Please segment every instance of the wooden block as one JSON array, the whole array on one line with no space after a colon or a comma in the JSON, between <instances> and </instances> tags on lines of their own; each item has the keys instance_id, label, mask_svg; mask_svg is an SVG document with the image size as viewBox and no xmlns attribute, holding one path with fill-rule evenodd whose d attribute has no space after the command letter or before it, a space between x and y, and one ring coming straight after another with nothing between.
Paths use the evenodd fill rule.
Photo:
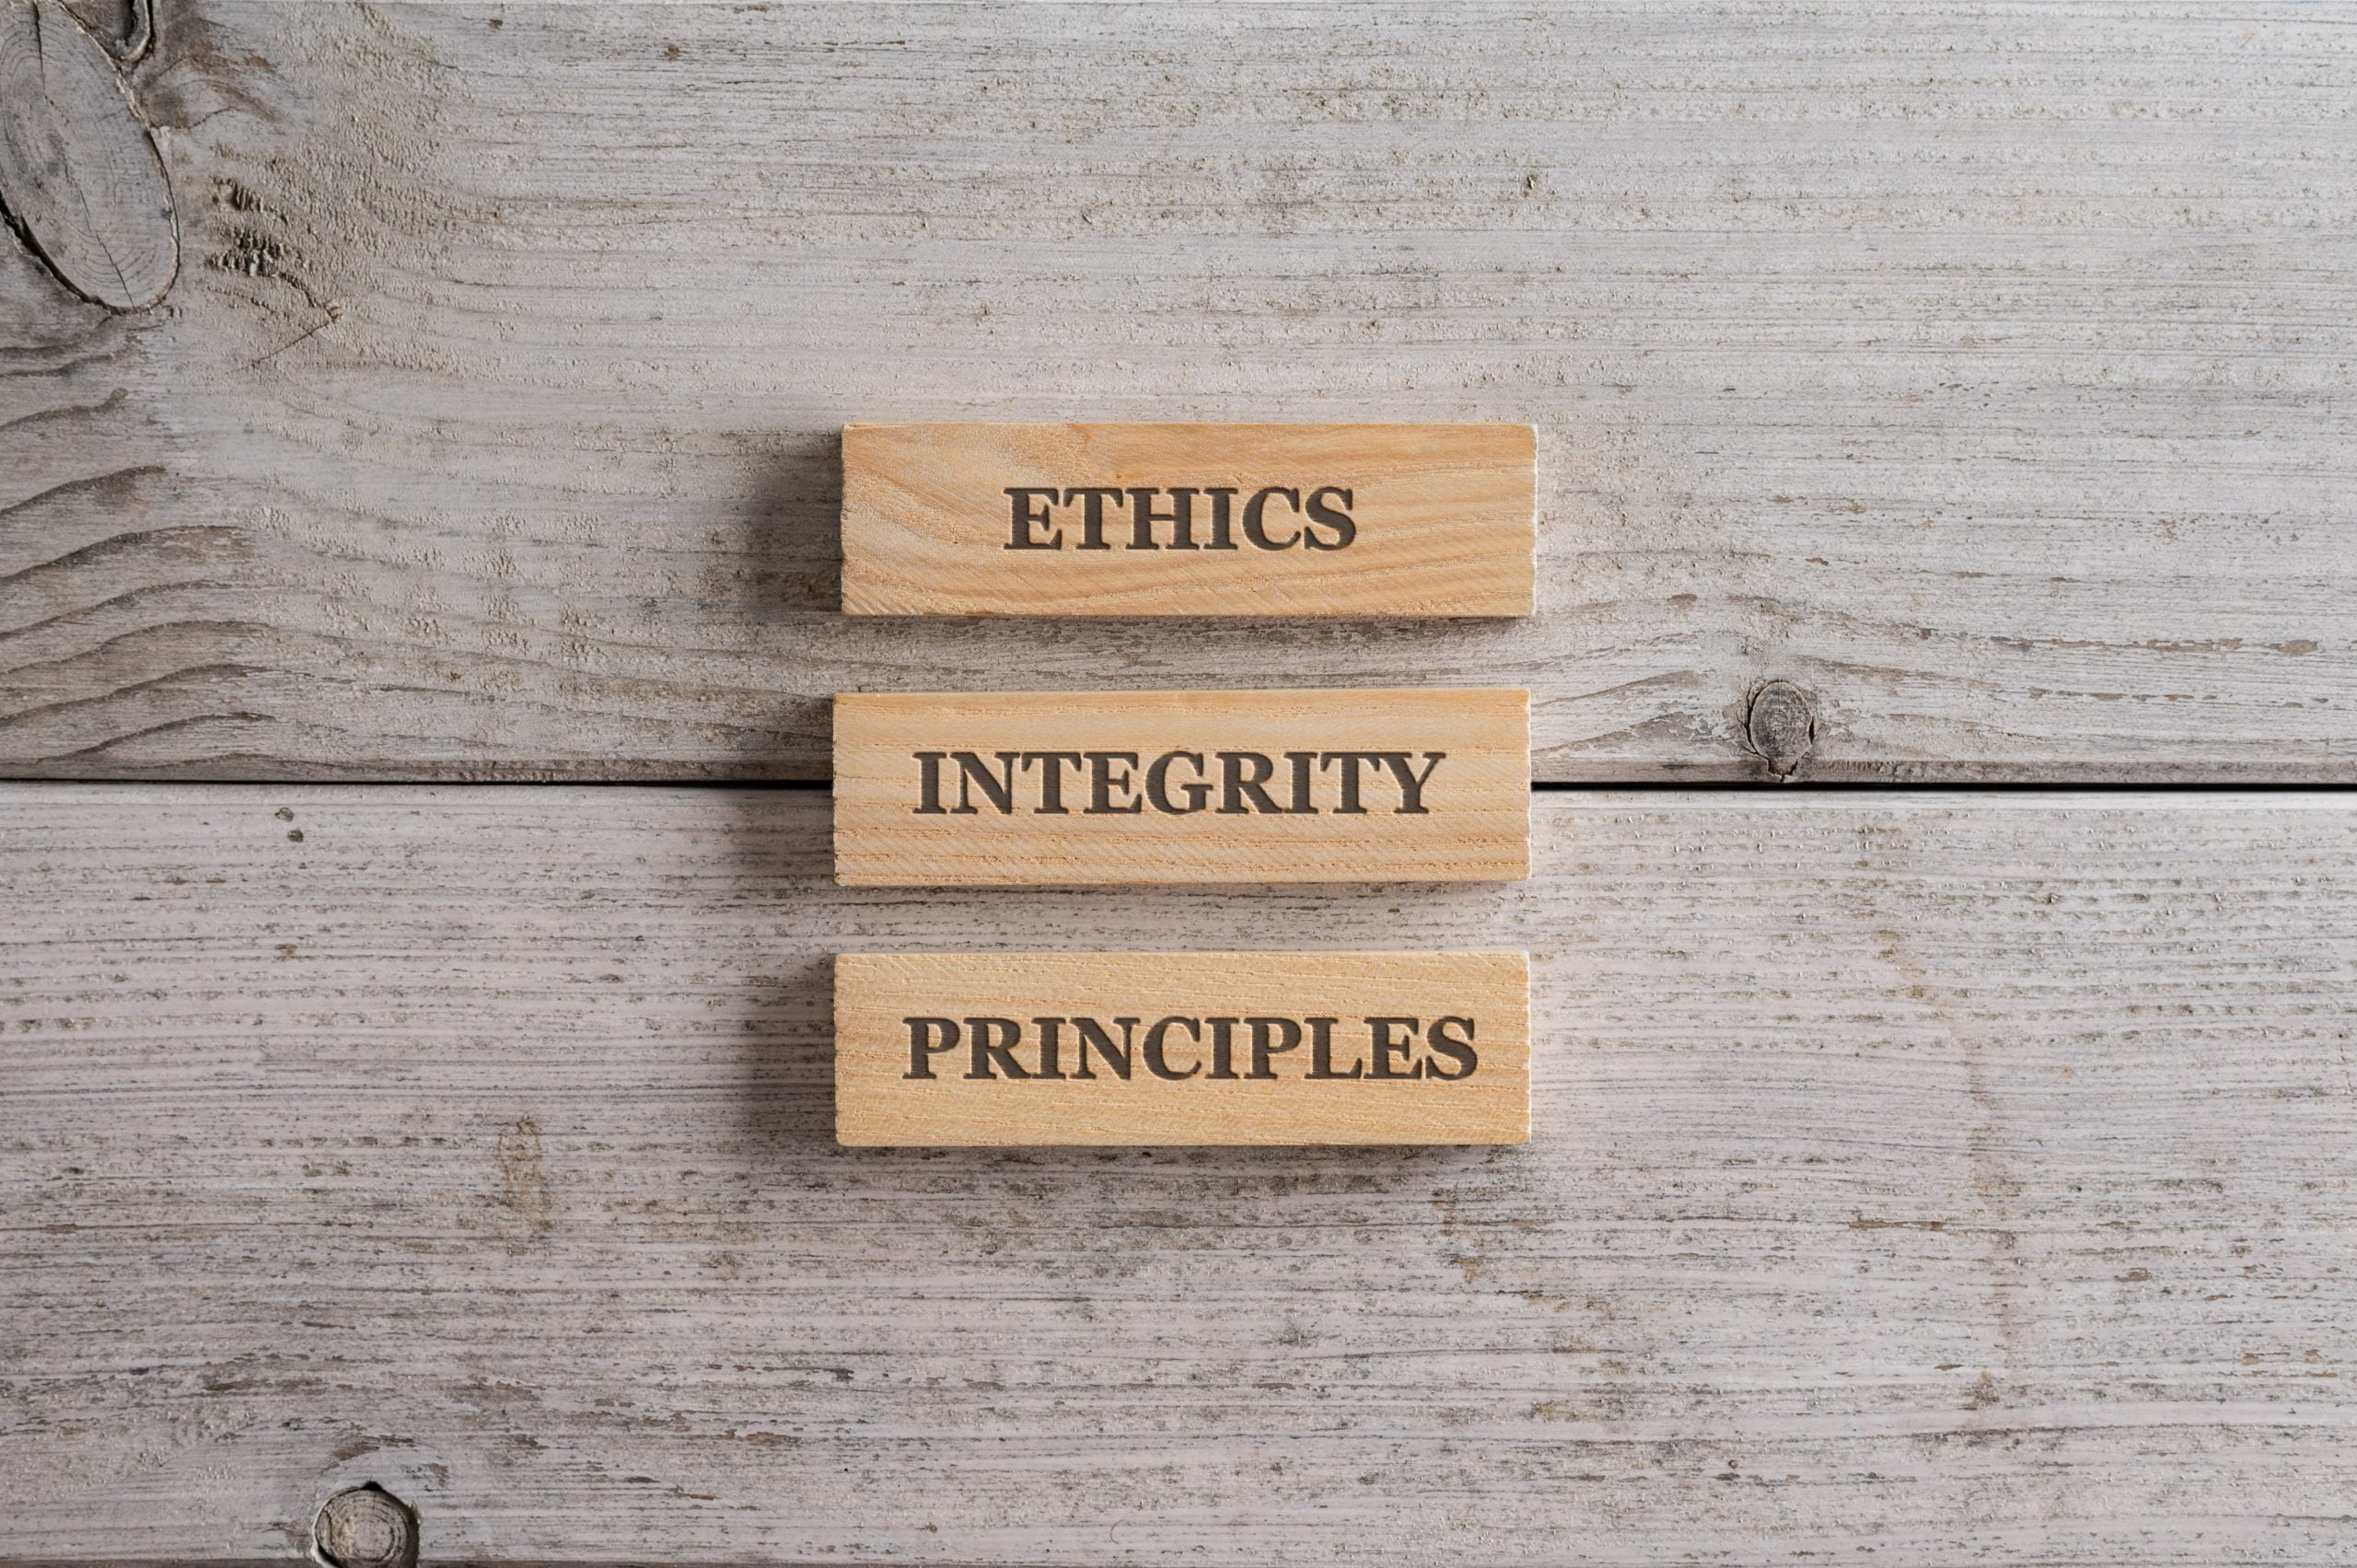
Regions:
<instances>
[{"instance_id":1,"label":"wooden block","mask_svg":"<svg viewBox=\"0 0 2357 1568\"><path fill-rule=\"evenodd\" d=\"M1521 953L844 953L835 962L837 1141L856 1145L1521 1144L1528 1139L1528 960Z\"/></svg>"},{"instance_id":2,"label":"wooden block","mask_svg":"<svg viewBox=\"0 0 2357 1568\"><path fill-rule=\"evenodd\" d=\"M1515 689L1350 690L838 695L834 711L835 840L838 881L847 886L1012 886L1069 884L1514 880L1528 875L1528 693Z\"/></svg>"},{"instance_id":3,"label":"wooden block","mask_svg":"<svg viewBox=\"0 0 2357 1568\"><path fill-rule=\"evenodd\" d=\"M1534 600L1534 429L1521 424L893 424L848 425L843 432L842 606L846 614L1172 616L1528 616Z\"/></svg>"}]
</instances>

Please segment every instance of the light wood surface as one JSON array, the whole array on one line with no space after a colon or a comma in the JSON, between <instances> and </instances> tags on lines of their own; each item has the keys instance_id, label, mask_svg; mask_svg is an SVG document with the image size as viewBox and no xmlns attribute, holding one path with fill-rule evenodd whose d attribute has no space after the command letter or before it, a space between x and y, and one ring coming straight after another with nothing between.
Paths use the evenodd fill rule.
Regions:
<instances>
[{"instance_id":1,"label":"light wood surface","mask_svg":"<svg viewBox=\"0 0 2357 1568\"><path fill-rule=\"evenodd\" d=\"M843 610L848 613L913 615L1509 617L1532 613L1534 432L1527 425L939 424L853 424L843 431Z\"/></svg>"},{"instance_id":2,"label":"light wood surface","mask_svg":"<svg viewBox=\"0 0 2357 1568\"><path fill-rule=\"evenodd\" d=\"M847 886L1038 886L1124 883L1293 883L1502 880L1527 876L1529 860L1528 694L1516 690L1429 688L1422 690L842 694L835 703L834 828L838 878Z\"/></svg>"},{"instance_id":3,"label":"light wood surface","mask_svg":"<svg viewBox=\"0 0 2357 1568\"><path fill-rule=\"evenodd\" d=\"M73 298L7 239L0 261L0 770L69 775L823 776L837 690L1473 682L1532 688L1538 776L1583 780L1765 777L1745 720L1761 681L1789 680L1815 703L1801 778L2352 778L2351 493L2357 493L2357 37L2339 6L2183 5L1316 7L427 6L189 0L167 6L134 86L170 168L188 261L161 309L125 318ZM1538 427L1538 615L1526 622L1337 625L912 624L839 616L839 430L849 420L1072 419L1526 422Z\"/></svg>"},{"instance_id":4,"label":"light wood surface","mask_svg":"<svg viewBox=\"0 0 2357 1568\"><path fill-rule=\"evenodd\" d=\"M1423 889L925 894L835 889L822 794L778 791L69 787L1 791L0 1557L279 1560L326 1494L373 1479L419 1509L426 1560L1139 1564L1207 1562L2319 1564L2347 1560L2357 1478L2357 1114L2349 1036L2357 981L2357 810L2303 796L1545 795L1530 882ZM1448 947L1532 954L1533 1140L1491 1150L843 1150L831 1137L828 959L836 950L970 951L984 926L1008 949Z\"/></svg>"},{"instance_id":5,"label":"light wood surface","mask_svg":"<svg viewBox=\"0 0 2357 1568\"><path fill-rule=\"evenodd\" d=\"M834 967L834 1119L839 1143L858 1146L1354 1145L1521 1144L1528 1137L1528 959L1508 953L1010 953L838 955Z\"/></svg>"}]
</instances>

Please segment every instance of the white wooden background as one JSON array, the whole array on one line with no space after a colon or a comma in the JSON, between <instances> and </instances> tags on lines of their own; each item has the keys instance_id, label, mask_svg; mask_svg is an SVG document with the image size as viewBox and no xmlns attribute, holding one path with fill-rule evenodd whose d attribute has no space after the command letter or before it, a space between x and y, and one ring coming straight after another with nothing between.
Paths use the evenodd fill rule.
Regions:
<instances>
[{"instance_id":1,"label":"white wooden background","mask_svg":"<svg viewBox=\"0 0 2357 1568\"><path fill-rule=\"evenodd\" d=\"M2357 784L2357 5L825 7L158 0L74 0L99 42L0 0L0 204L52 255L0 228L0 1560L288 1561L328 1493L377 1480L420 1508L426 1560L991 1564L2332 1563L2356 1561L2357 800L2339 793L1545 792L1535 881L1502 888L938 895L833 889L822 790L410 785L382 780L822 779L834 690L1367 683L1529 684L1542 780ZM849 1152L828 1143L826 957L845 947L1385 946L1527 945L1538 964L1536 1137L1512 1151ZM1523 624L848 623L834 615L834 432L850 418L1520 419L1540 429L1541 614ZM151 128L174 210L146 212L134 157Z\"/></svg>"},{"instance_id":2,"label":"white wooden background","mask_svg":"<svg viewBox=\"0 0 2357 1568\"><path fill-rule=\"evenodd\" d=\"M0 261L0 768L65 776L821 776L828 693L842 689L1458 681L1533 687L1539 777L1574 781L1758 776L1742 718L1761 680L1789 679L1816 699L1818 735L1804 777L2350 780L2357 668L2350 499L2357 476L2357 9L2335 5L1087 6L433 6L161 0L155 47L132 75L176 192L182 267L162 308L125 316L75 301L14 245ZM835 432L852 418L1515 419L1541 431L1542 614L1527 624L848 623L835 615Z\"/></svg>"},{"instance_id":3,"label":"white wooden background","mask_svg":"<svg viewBox=\"0 0 2357 1568\"><path fill-rule=\"evenodd\" d=\"M1540 798L1533 882L1440 891L911 893L832 887L825 796L804 790L17 786L0 792L0 884L40 895L9 920L0 1110L0 1485L9 1557L283 1557L330 1491L376 1479L420 1508L427 1558L1000 1563L2340 1562L2357 1546L2357 818L2338 796L1553 794ZM830 1142L827 958L839 949L971 947L975 946L1527 947L1534 953L1534 1138L1492 1150L852 1151Z\"/></svg>"}]
</instances>

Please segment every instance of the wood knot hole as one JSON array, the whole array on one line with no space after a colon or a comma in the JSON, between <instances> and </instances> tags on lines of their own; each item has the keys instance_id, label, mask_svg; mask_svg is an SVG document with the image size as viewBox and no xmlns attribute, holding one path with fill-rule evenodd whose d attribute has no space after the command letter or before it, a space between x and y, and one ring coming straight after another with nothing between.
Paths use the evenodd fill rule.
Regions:
<instances>
[{"instance_id":1,"label":"wood knot hole","mask_svg":"<svg viewBox=\"0 0 2357 1568\"><path fill-rule=\"evenodd\" d=\"M331 1496L320 1508L314 1527L314 1557L327 1568L415 1568L418 1557L418 1527L414 1510L377 1485L371 1483Z\"/></svg>"},{"instance_id":2,"label":"wood knot hole","mask_svg":"<svg viewBox=\"0 0 2357 1568\"><path fill-rule=\"evenodd\" d=\"M1799 766L1813 747L1815 736L1813 706L1806 693L1788 681L1771 680L1760 686L1751 696L1747 717L1747 737L1750 747L1780 779L1789 777Z\"/></svg>"}]
</instances>

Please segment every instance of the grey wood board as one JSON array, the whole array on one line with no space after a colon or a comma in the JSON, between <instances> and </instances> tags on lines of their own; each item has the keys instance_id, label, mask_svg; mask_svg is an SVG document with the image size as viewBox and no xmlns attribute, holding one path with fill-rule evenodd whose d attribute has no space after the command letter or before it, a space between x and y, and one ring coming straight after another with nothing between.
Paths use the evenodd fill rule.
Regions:
<instances>
[{"instance_id":1,"label":"grey wood board","mask_svg":"<svg viewBox=\"0 0 2357 1568\"><path fill-rule=\"evenodd\" d=\"M2345 1562L2357 1543L2357 810L2346 796L1545 794L1537 801L1537 877L1491 888L989 894L834 889L823 793L645 788L292 785L15 785L0 797L0 1557L252 1558L285 1551L329 1493L375 1480L421 1511L426 1559L1116 1563L1817 1562L2200 1564ZM844 949L1364 947L1407 944L1534 954L1534 1140L1506 1150L852 1151L830 1142L828 960Z\"/></svg>"},{"instance_id":2,"label":"grey wood board","mask_svg":"<svg viewBox=\"0 0 2357 1568\"><path fill-rule=\"evenodd\" d=\"M176 188L187 261L163 308L117 315L74 298L11 242L0 250L0 772L45 776L823 777L832 691L1459 681L1533 687L1538 776L1566 781L1757 776L1743 717L1760 681L1792 680L1816 707L1804 777L2347 780L2357 681L2357 29L2349 6L1364 7L435 6L180 0L131 78ZM1540 430L1541 613L1531 621L1320 625L847 621L836 614L836 431L853 419L1530 420Z\"/></svg>"}]
</instances>

